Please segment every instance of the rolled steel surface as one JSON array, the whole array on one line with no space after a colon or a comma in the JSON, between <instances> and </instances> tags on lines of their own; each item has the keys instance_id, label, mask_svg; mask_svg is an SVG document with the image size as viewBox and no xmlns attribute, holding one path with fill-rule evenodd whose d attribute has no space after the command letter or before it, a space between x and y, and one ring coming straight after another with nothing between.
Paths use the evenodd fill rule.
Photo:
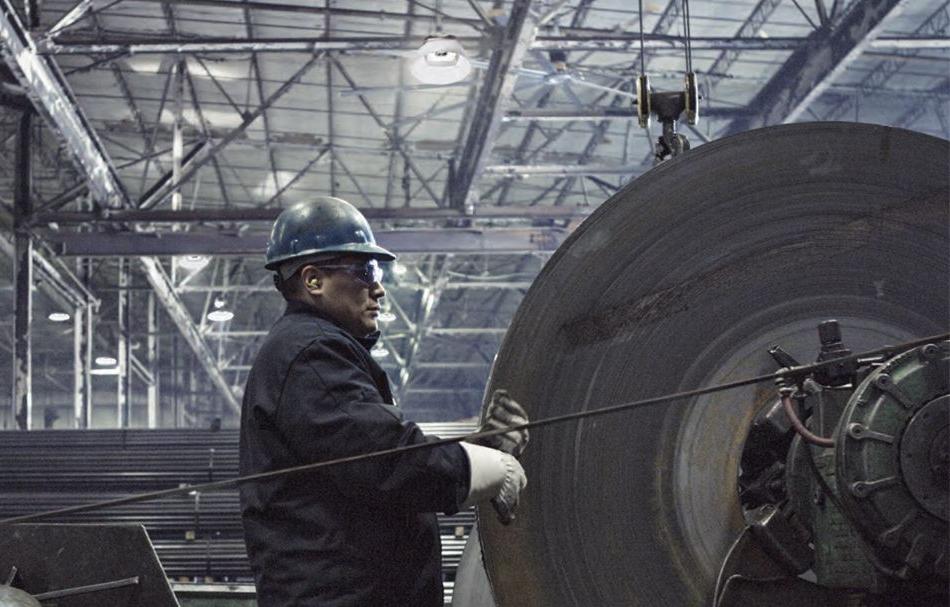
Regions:
<instances>
[{"instance_id":1,"label":"rolled steel surface","mask_svg":"<svg viewBox=\"0 0 950 607\"><path fill-rule=\"evenodd\" d=\"M815 123L771 127L708 143L661 165L629 184L594 212L555 253L525 297L503 342L485 393L506 387L535 419L606 406L769 372L777 369L766 349L777 343L803 363L814 361L818 351L817 323L838 318L846 343L854 352L948 330L950 275L948 264L948 142L924 135L888 127L843 123ZM709 605L722 557L743 526L736 486L738 462L749 421L758 406L777 397L773 386L764 385L537 430L522 460L529 480L514 524L503 528L488 507L478 516L486 567L499 607Z\"/></svg>"}]
</instances>

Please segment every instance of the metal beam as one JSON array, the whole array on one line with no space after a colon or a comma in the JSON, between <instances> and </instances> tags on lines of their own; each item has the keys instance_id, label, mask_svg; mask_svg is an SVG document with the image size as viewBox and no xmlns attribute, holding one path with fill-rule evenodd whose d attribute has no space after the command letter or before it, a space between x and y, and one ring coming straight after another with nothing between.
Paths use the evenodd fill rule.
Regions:
<instances>
[{"instance_id":1,"label":"metal beam","mask_svg":"<svg viewBox=\"0 0 950 607\"><path fill-rule=\"evenodd\" d=\"M63 76L52 58L40 56L28 31L20 21L10 0L0 0L0 54L13 72L38 111L52 127L53 132L61 137L87 179L94 197L101 205L114 208L128 205L127 194L110 159L87 119L72 96Z\"/></svg>"},{"instance_id":2,"label":"metal beam","mask_svg":"<svg viewBox=\"0 0 950 607\"><path fill-rule=\"evenodd\" d=\"M484 76L472 121L461 157L449 185L450 207L468 212L479 203L475 187L487 163L496 134L501 124L505 109L517 79L516 71L521 65L525 53L538 33L538 23L529 14L530 0L515 0L512 5L504 29L496 30L492 53L488 68Z\"/></svg>"},{"instance_id":3,"label":"metal beam","mask_svg":"<svg viewBox=\"0 0 950 607\"><path fill-rule=\"evenodd\" d=\"M391 52L404 52L417 50L425 40L423 36L407 37L339 37L330 39L325 37L275 37L261 38L257 37L237 38L210 37L156 38L152 39L136 38L124 38L113 36L99 41L45 41L37 44L37 52L42 55L163 54L229 53L290 52L370 52L374 51Z\"/></svg>"},{"instance_id":4,"label":"metal beam","mask_svg":"<svg viewBox=\"0 0 950 607\"><path fill-rule=\"evenodd\" d=\"M174 290L174 286L159 262L151 257L140 257L140 263L146 278L174 324L193 352L227 406L236 414L240 413L241 407L230 385L224 377L214 357L194 323L189 312Z\"/></svg>"},{"instance_id":5,"label":"metal beam","mask_svg":"<svg viewBox=\"0 0 950 607\"><path fill-rule=\"evenodd\" d=\"M266 247L267 234L167 233L160 235L130 232L108 233L71 232L50 235L49 242L60 256L157 256L193 254L198 255L262 255ZM375 235L380 245L397 253L523 254L542 251L554 251L568 235L569 230L563 228L540 227L536 228L508 228L474 229L444 228L376 231Z\"/></svg>"},{"instance_id":6,"label":"metal beam","mask_svg":"<svg viewBox=\"0 0 950 607\"><path fill-rule=\"evenodd\" d=\"M52 224L60 227L81 224L113 226L119 228L124 224L145 224L168 223L186 224L205 223L272 223L283 209L277 208L252 208L230 209L160 210L135 210L108 212L59 212L36 214L31 217L30 226L34 228L44 228ZM486 207L479 209L478 218L493 219L572 219L586 216L591 212L585 209L509 206L505 207ZM397 208L360 208L361 213L371 221L436 221L450 219L461 219L465 216L457 210L437 208ZM50 239L57 240L57 235L53 232ZM157 238L163 235L152 234L147 236Z\"/></svg>"},{"instance_id":7,"label":"metal beam","mask_svg":"<svg viewBox=\"0 0 950 607\"><path fill-rule=\"evenodd\" d=\"M441 336L461 336L484 335L503 335L507 332L507 328L479 327L454 327L450 328L442 327L436 327L427 329L427 334Z\"/></svg>"},{"instance_id":8,"label":"metal beam","mask_svg":"<svg viewBox=\"0 0 950 607\"><path fill-rule=\"evenodd\" d=\"M390 146L402 156L407 166L420 182L433 201L438 205L442 203L429 184L428 180L417 167L412 157L404 148L402 141L396 139L382 118L374 109L365 96L357 93L358 99L382 131ZM329 57L339 73L347 82L351 89L355 91L359 88L342 64L334 57ZM331 140L330 145L334 145Z\"/></svg>"},{"instance_id":9,"label":"metal beam","mask_svg":"<svg viewBox=\"0 0 950 607\"><path fill-rule=\"evenodd\" d=\"M142 199L139 203L140 208L150 208L160 203L178 189L182 183L186 182L203 166L214 158L222 149L239 136L271 106L295 85L316 63L320 59L320 55L314 55L293 73L291 77L279 87L265 100L258 107L244 115L241 124L236 127L222 139L218 141L212 146L204 146L182 167L179 179L172 179Z\"/></svg>"},{"instance_id":10,"label":"metal beam","mask_svg":"<svg viewBox=\"0 0 950 607\"><path fill-rule=\"evenodd\" d=\"M639 33L618 33L607 29L603 34L589 35L563 35L557 36L539 35L531 46L531 49L599 52L615 52L638 53L640 46ZM800 37L783 37L767 38L745 37L692 37L690 41L692 50L777 51L786 51L795 49L805 40ZM644 49L652 51L685 51L687 41L685 37L677 35L669 35L657 32L644 34Z\"/></svg>"},{"instance_id":11,"label":"metal beam","mask_svg":"<svg viewBox=\"0 0 950 607\"><path fill-rule=\"evenodd\" d=\"M73 310L74 352L73 350L74 374L73 399L74 405L74 428L83 429L91 427L92 391L90 372L92 355L93 322L94 312L92 306L87 305L83 306L77 305Z\"/></svg>"},{"instance_id":12,"label":"metal beam","mask_svg":"<svg viewBox=\"0 0 950 607\"><path fill-rule=\"evenodd\" d=\"M41 56L74 55L110 55L114 58L128 55L167 54L183 55L208 53L221 54L315 52L356 54L356 53L387 54L415 51L425 41L423 36L405 37L341 37L329 39L322 37L215 38L191 37L176 39L125 39L114 37L99 41L38 41L36 52ZM639 36L634 34L620 34L606 29L604 35L578 36L538 36L530 45L530 49L599 52L635 52L639 50ZM792 51L799 48L808 38L796 37L759 38L752 36L739 35L734 37L696 37L691 39L692 50L709 50L733 53L748 51ZM940 49L950 47L950 40L944 37L895 36L878 38L869 43L869 47L877 49ZM648 34L643 44L645 49L656 51L683 51L686 47L686 38ZM476 38L460 38L461 42L473 46L478 43ZM764 0L773 5L777 0Z\"/></svg>"},{"instance_id":13,"label":"metal beam","mask_svg":"<svg viewBox=\"0 0 950 607\"><path fill-rule=\"evenodd\" d=\"M65 79L51 58L38 56L33 40L20 22L9 0L0 0L0 40L3 57L15 74L36 107L52 126L54 131L63 137L67 147L76 159L95 199L102 205L109 208L129 206L128 197L103 146L73 97ZM177 314L173 304L166 310L178 322L185 317ZM196 349L196 354L201 361L201 346L189 339L189 345ZM236 403L228 388L229 403ZM160 282L156 277L149 275L150 283L154 280ZM219 146L227 145L226 139L219 142ZM183 332L188 332L188 328L179 326ZM144 260L150 263L157 265L154 260Z\"/></svg>"},{"instance_id":14,"label":"metal beam","mask_svg":"<svg viewBox=\"0 0 950 607\"><path fill-rule=\"evenodd\" d=\"M540 134L546 139L545 143L555 140L557 136L550 133L539 124L540 120L535 120L529 124L516 148L511 161L520 164L525 164L529 162L526 157L527 152L530 148L535 135ZM527 108L543 112L556 90L552 82L561 82L560 89L569 95L578 107L583 107L583 103L573 94L568 80L551 79L544 75L546 86L540 90L540 95L528 101L524 106L533 104L536 108ZM503 205L507 203L509 194L514 183L513 179L507 179L495 184L499 191L495 200L497 205ZM586 18L592 1L582 0L575 11L570 23L572 27L580 26ZM541 61L542 69L552 75L559 74L558 70L550 61L551 52L546 58L544 52L536 51L533 55ZM569 122L562 130L568 130L573 126L573 122ZM490 197L491 187L485 195L486 199ZM559 51L566 61L567 55L563 51ZM498 307L504 298L499 298Z\"/></svg>"},{"instance_id":15,"label":"metal beam","mask_svg":"<svg viewBox=\"0 0 950 607\"><path fill-rule=\"evenodd\" d=\"M886 19L903 0L858 0L829 27L816 30L799 49L790 56L749 104L752 115L735 119L726 126L722 134L727 135L772 124L792 122L800 116L868 46L883 29Z\"/></svg>"},{"instance_id":16,"label":"metal beam","mask_svg":"<svg viewBox=\"0 0 950 607\"><path fill-rule=\"evenodd\" d=\"M270 294L274 293L274 287L269 280L262 284L241 284L221 285L217 284L189 285L180 286L175 289L176 293L265 293ZM529 289L532 283L528 281L503 281L499 280L475 281L456 281L448 281L444 286L444 290L471 289L512 290L524 290ZM421 290L429 286L421 283L411 283L400 281L392 283L387 278L386 287L396 287L402 289L412 289Z\"/></svg>"},{"instance_id":17,"label":"metal beam","mask_svg":"<svg viewBox=\"0 0 950 607\"><path fill-rule=\"evenodd\" d=\"M131 281L131 265L130 260L119 258L117 271L118 279L118 287L116 303L116 314L117 332L116 355L118 371L116 390L116 428L127 428L130 424L132 396L132 386L131 341L130 337L131 323L131 308L130 301L131 293L128 289Z\"/></svg>"},{"instance_id":18,"label":"metal beam","mask_svg":"<svg viewBox=\"0 0 950 607\"><path fill-rule=\"evenodd\" d=\"M177 38L124 38L114 35L97 41L78 39L56 41L46 40L37 43L37 53L41 55L123 55L164 54L295 52L360 53L386 54L415 51L425 40L423 36L341 37L254 37L242 38L193 36ZM610 30L592 30L588 35L542 35L530 42L529 48L541 50L568 50L598 52L626 52L639 50L639 34L617 32ZM787 51L797 49L806 39L799 37L758 38L751 36L730 37L693 37L691 41L693 50L763 51ZM652 50L680 51L686 48L686 41L684 37L658 34L646 34L643 47ZM915 40L900 37L881 38L875 45L882 48L913 44ZM465 46L477 46L478 38L460 37L459 41ZM924 45L935 43L921 40Z\"/></svg>"},{"instance_id":19,"label":"metal beam","mask_svg":"<svg viewBox=\"0 0 950 607\"><path fill-rule=\"evenodd\" d=\"M54 37L71 26L87 17L95 8L93 0L82 0L58 19L56 23L49 27L44 34L44 39L50 39Z\"/></svg>"},{"instance_id":20,"label":"metal beam","mask_svg":"<svg viewBox=\"0 0 950 607\"><path fill-rule=\"evenodd\" d=\"M943 49L950 48L950 38L943 36L921 37L887 38L878 38L871 42L870 47L877 49L912 50Z\"/></svg>"},{"instance_id":21,"label":"metal beam","mask_svg":"<svg viewBox=\"0 0 950 607\"><path fill-rule=\"evenodd\" d=\"M503 118L503 122L531 121L538 122L547 121L551 122L574 121L598 121L607 119L622 120L634 120L638 117L634 110L627 108L620 108L606 107L586 109L550 109L542 107L537 108L527 108L507 111Z\"/></svg>"},{"instance_id":22,"label":"metal beam","mask_svg":"<svg viewBox=\"0 0 950 607\"><path fill-rule=\"evenodd\" d=\"M160 422L159 417L159 361L158 336L159 328L155 292L148 293L146 311L147 315L146 358L146 362L152 381L147 384L146 393L146 427L151 428L157 428Z\"/></svg>"},{"instance_id":23,"label":"metal beam","mask_svg":"<svg viewBox=\"0 0 950 607\"><path fill-rule=\"evenodd\" d=\"M237 2L232 0L138 0L142 2L160 3L172 5L213 7L240 10L246 7L251 9L272 12L285 12L302 14L339 16L369 19L373 21L388 19L403 20L407 15L384 10L367 10L335 7L331 8L317 6L316 3L290 4L250 1ZM481 29L482 25L478 19L464 18L448 15L443 12L430 9L431 12L423 13L417 16L418 19L436 22L455 23L472 26L476 29Z\"/></svg>"},{"instance_id":24,"label":"metal beam","mask_svg":"<svg viewBox=\"0 0 950 607\"><path fill-rule=\"evenodd\" d=\"M740 27L737 33L737 37L753 37L758 35L767 20L783 0L760 0L753 10ZM707 72L715 76L725 76L738 58L740 53L739 49L728 49L721 51ZM704 108L703 114L707 113Z\"/></svg>"},{"instance_id":25,"label":"metal beam","mask_svg":"<svg viewBox=\"0 0 950 607\"><path fill-rule=\"evenodd\" d=\"M38 278L39 288L49 297L64 309L68 309L74 306L91 305L97 308L100 304L99 299L85 289L79 280L57 260L48 260L42 252L34 248L32 254L33 269ZM15 245L14 240L7 237L4 233L0 232L0 250L12 260L16 260Z\"/></svg>"},{"instance_id":26,"label":"metal beam","mask_svg":"<svg viewBox=\"0 0 950 607\"><path fill-rule=\"evenodd\" d=\"M24 224L31 211L32 187L31 144L33 112L24 112L20 118L16 138L14 201L15 250L14 265L15 274L14 351L13 415L20 429L29 430L32 426L32 347L31 328L32 324L33 254L33 237Z\"/></svg>"},{"instance_id":27,"label":"metal beam","mask_svg":"<svg viewBox=\"0 0 950 607\"><path fill-rule=\"evenodd\" d=\"M896 126L903 128L909 128L930 109L929 104L921 102L913 105L892 123ZM950 78L946 78L930 89L936 99L939 94L945 94L950 91ZM941 103L938 102L937 115L940 116L945 107L939 107Z\"/></svg>"},{"instance_id":28,"label":"metal beam","mask_svg":"<svg viewBox=\"0 0 950 607\"><path fill-rule=\"evenodd\" d=\"M637 115L634 109L620 107L600 107L587 109L564 109L530 108L515 110L510 110L504 115L503 122L509 122L529 121L542 122L596 121L609 120L637 120ZM738 107L730 107L726 108L703 108L703 117L720 118L732 118L748 113L746 109Z\"/></svg>"},{"instance_id":29,"label":"metal beam","mask_svg":"<svg viewBox=\"0 0 950 607\"><path fill-rule=\"evenodd\" d=\"M440 256L433 256L429 261L427 284L419 294L413 321L413 327L407 340L401 357L403 362L399 374L398 398L400 402L404 402L406 392L412 381L421 346L434 313L443 292L443 286L447 279L447 274L451 258L447 256L441 256L441 265L439 265Z\"/></svg>"},{"instance_id":30,"label":"metal beam","mask_svg":"<svg viewBox=\"0 0 950 607\"><path fill-rule=\"evenodd\" d=\"M562 176L611 175L639 175L649 170L650 165L639 164L627 165L587 165L583 164L573 165L511 165L502 164L486 166L484 171L485 175L512 176L547 175Z\"/></svg>"},{"instance_id":31,"label":"metal beam","mask_svg":"<svg viewBox=\"0 0 950 607\"><path fill-rule=\"evenodd\" d=\"M856 88L864 95L874 94L880 91L889 80L905 68L908 64L905 58L915 56L917 52L910 50L899 51L901 56L889 58L879 63L864 76ZM913 36L944 36L950 27L950 2L943 2L941 6L927 17L913 32ZM835 104L824 113L824 120L833 120L849 113L859 96L843 96L839 102Z\"/></svg>"},{"instance_id":32,"label":"metal beam","mask_svg":"<svg viewBox=\"0 0 950 607\"><path fill-rule=\"evenodd\" d=\"M491 364L486 362L419 362L415 364L417 370L471 370L486 371L491 368ZM244 372L250 371L252 365L230 365L223 370L227 371ZM380 365L386 368L398 368L397 364L388 363ZM267 334L267 331L262 331L254 336L263 336Z\"/></svg>"}]
</instances>

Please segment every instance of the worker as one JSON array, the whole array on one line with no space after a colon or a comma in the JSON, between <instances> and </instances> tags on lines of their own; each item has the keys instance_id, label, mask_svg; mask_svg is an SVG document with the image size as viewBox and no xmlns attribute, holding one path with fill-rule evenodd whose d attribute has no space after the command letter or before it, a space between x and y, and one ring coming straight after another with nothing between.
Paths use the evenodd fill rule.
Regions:
<instances>
[{"instance_id":1,"label":"worker","mask_svg":"<svg viewBox=\"0 0 950 607\"><path fill-rule=\"evenodd\" d=\"M377 606L422 607L443 605L440 539L435 512L451 514L483 501L491 501L501 515L513 511L527 479L516 458L529 440L524 428L491 437L480 442L448 444L241 485L241 503L246 545L261 607L317 606L324 607ZM385 292L379 263L396 259L392 253L377 245L367 220L355 207L337 198L324 197L291 205L275 221L267 248L265 268L274 271L275 285L286 301L286 310L265 339L250 371L242 405L239 470L245 475L433 441L394 406L387 375L369 354L379 335L377 322ZM503 391L491 398L481 429L503 428L528 422L524 409Z\"/></svg>"}]
</instances>

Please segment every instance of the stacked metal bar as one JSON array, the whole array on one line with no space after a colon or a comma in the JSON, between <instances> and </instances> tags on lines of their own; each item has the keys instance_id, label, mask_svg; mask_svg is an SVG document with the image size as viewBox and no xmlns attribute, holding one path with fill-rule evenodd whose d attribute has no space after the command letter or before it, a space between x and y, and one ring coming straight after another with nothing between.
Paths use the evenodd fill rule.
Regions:
<instances>
[{"instance_id":1,"label":"stacked metal bar","mask_svg":"<svg viewBox=\"0 0 950 607\"><path fill-rule=\"evenodd\" d=\"M128 430L57 430L0 432L0 518L28 514L99 501L125 495L231 478L238 475L238 431L230 430L163 429L159 430L132 429ZM85 523L100 522L140 523L147 529L168 577L177 580L236 582L251 580L242 536L237 489L211 493L194 492L162 499L58 517L55 522ZM464 543L474 521L473 511L439 518L443 547L443 566L447 589L451 589ZM425 432L445 437L463 434L472 430L472 423L442 424L422 424Z\"/></svg>"}]
</instances>

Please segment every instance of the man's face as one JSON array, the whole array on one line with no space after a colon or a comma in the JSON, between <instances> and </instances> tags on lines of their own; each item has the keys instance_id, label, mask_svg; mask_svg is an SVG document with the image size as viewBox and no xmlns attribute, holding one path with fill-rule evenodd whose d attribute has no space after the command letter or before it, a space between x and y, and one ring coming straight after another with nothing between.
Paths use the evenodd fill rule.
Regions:
<instances>
[{"instance_id":1,"label":"man's face","mask_svg":"<svg viewBox=\"0 0 950 607\"><path fill-rule=\"evenodd\" d=\"M352 255L328 261L325 265L334 266L329 268L320 268L320 264L315 264L319 271L321 308L355 337L363 337L378 330L378 317L380 313L380 300L386 295L383 286L377 281L365 282L339 266L356 266L364 264L368 259L362 256Z\"/></svg>"}]
</instances>

